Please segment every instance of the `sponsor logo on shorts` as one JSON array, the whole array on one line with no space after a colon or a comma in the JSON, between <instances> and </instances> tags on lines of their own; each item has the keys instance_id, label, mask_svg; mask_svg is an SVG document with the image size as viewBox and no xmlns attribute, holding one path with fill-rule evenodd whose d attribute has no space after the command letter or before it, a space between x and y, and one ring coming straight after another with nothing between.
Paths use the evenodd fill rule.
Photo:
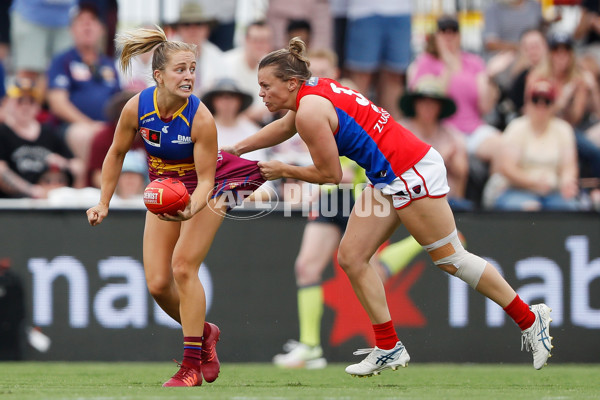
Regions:
<instances>
[{"instance_id":1,"label":"sponsor logo on shorts","mask_svg":"<svg viewBox=\"0 0 600 400\"><path fill-rule=\"evenodd\" d=\"M393 195L391 196L394 202L395 207L399 201L402 204L411 200L411 197L407 194L403 192L400 192Z\"/></svg>"},{"instance_id":2,"label":"sponsor logo on shorts","mask_svg":"<svg viewBox=\"0 0 600 400\"><path fill-rule=\"evenodd\" d=\"M420 194L421 190L421 185L417 185L412 188L413 192L417 194Z\"/></svg>"}]
</instances>

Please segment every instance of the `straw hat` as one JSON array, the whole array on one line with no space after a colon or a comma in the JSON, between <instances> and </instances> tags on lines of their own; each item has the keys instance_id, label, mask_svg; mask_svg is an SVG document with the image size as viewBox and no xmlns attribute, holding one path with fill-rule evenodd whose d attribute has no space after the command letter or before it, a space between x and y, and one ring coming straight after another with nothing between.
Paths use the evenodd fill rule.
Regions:
<instances>
[{"instance_id":1,"label":"straw hat","mask_svg":"<svg viewBox=\"0 0 600 400\"><path fill-rule=\"evenodd\" d=\"M207 92L203 95L202 100L205 104L211 113L214 113L214 109L213 102L215 97L222 94L233 94L238 96L241 100L241 106L239 112L240 113L248 108L253 103L253 97L249 94L241 90L233 79L227 78L222 78L216 82L214 86Z\"/></svg>"},{"instance_id":2,"label":"straw hat","mask_svg":"<svg viewBox=\"0 0 600 400\"><path fill-rule=\"evenodd\" d=\"M439 119L443 119L453 115L456 111L456 104L451 98L446 95L445 91L438 78L433 76L421 77L412 89L404 93L399 102L400 109L402 110L404 116L409 117L415 117L415 111L414 104L416 99L421 98L431 98L439 101L441 105Z\"/></svg>"},{"instance_id":3,"label":"straw hat","mask_svg":"<svg viewBox=\"0 0 600 400\"><path fill-rule=\"evenodd\" d=\"M211 25L215 22L214 18L206 15L203 10L199 3L189 1L184 3L180 10L179 19L175 23L176 25L183 24L207 24Z\"/></svg>"}]
</instances>

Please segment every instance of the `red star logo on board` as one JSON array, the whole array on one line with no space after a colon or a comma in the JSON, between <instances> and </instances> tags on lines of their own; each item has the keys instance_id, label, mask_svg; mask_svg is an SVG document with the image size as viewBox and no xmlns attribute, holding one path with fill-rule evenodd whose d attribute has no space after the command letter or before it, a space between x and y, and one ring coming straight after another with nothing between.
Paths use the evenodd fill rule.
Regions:
<instances>
[{"instance_id":1,"label":"red star logo on board","mask_svg":"<svg viewBox=\"0 0 600 400\"><path fill-rule=\"evenodd\" d=\"M355 336L362 336L370 346L374 346L375 340L371 323L367 315L354 292L346 275L335 259L334 266L335 277L323 283L324 303L334 310L335 314L333 327L330 336L330 344L336 346L341 344ZM409 266L405 270L390 278L385 284L388 304L391 316L396 327L423 327L426 323L426 319L411 299L408 292L421 275L426 267L423 260Z\"/></svg>"}]
</instances>

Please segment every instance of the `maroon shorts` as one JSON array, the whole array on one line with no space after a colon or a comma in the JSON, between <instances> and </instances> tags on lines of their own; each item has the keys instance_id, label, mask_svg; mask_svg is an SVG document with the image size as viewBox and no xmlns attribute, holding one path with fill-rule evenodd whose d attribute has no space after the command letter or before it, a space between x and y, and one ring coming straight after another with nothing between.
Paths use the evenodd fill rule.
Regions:
<instances>
[{"instance_id":1,"label":"maroon shorts","mask_svg":"<svg viewBox=\"0 0 600 400\"><path fill-rule=\"evenodd\" d=\"M228 191L237 192L238 190L253 191L262 185L265 181L260 172L257 161L247 160L236 156L226 152L219 151L215 177L215 187L213 193L213 198L222 194Z\"/></svg>"},{"instance_id":2,"label":"maroon shorts","mask_svg":"<svg viewBox=\"0 0 600 400\"><path fill-rule=\"evenodd\" d=\"M235 195L238 190L243 190L247 193L255 190L263 184L265 180L261 175L256 161L247 160L233 155L229 153L219 151L217 161L215 177L215 185L212 196L213 198L228 191L233 191ZM171 177L182 181L190 194L194 191L197 185L197 176L192 158L181 160L165 160L154 157L148 157L149 169L149 178L152 180L162 177Z\"/></svg>"}]
</instances>

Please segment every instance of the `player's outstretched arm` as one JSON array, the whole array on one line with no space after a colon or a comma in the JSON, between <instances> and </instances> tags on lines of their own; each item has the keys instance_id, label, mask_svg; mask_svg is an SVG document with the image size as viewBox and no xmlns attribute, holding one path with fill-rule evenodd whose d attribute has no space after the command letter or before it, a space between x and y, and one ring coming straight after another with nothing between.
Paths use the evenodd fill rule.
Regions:
<instances>
[{"instance_id":1,"label":"player's outstretched arm","mask_svg":"<svg viewBox=\"0 0 600 400\"><path fill-rule=\"evenodd\" d=\"M137 132L138 125L137 118L139 95L137 95L129 100L123 109L116 128L112 144L108 151L102 166L101 189L100 200L97 205L88 209L86 212L89 224L93 226L100 224L108 213L109 204L117 185L126 153L130 148Z\"/></svg>"},{"instance_id":2,"label":"player's outstretched arm","mask_svg":"<svg viewBox=\"0 0 600 400\"><path fill-rule=\"evenodd\" d=\"M251 136L239 142L233 146L223 147L222 150L237 156L256 150L271 147L281 143L289 139L296 133L295 120L296 113L292 111L288 111L288 113L283 117L270 123Z\"/></svg>"}]
</instances>

